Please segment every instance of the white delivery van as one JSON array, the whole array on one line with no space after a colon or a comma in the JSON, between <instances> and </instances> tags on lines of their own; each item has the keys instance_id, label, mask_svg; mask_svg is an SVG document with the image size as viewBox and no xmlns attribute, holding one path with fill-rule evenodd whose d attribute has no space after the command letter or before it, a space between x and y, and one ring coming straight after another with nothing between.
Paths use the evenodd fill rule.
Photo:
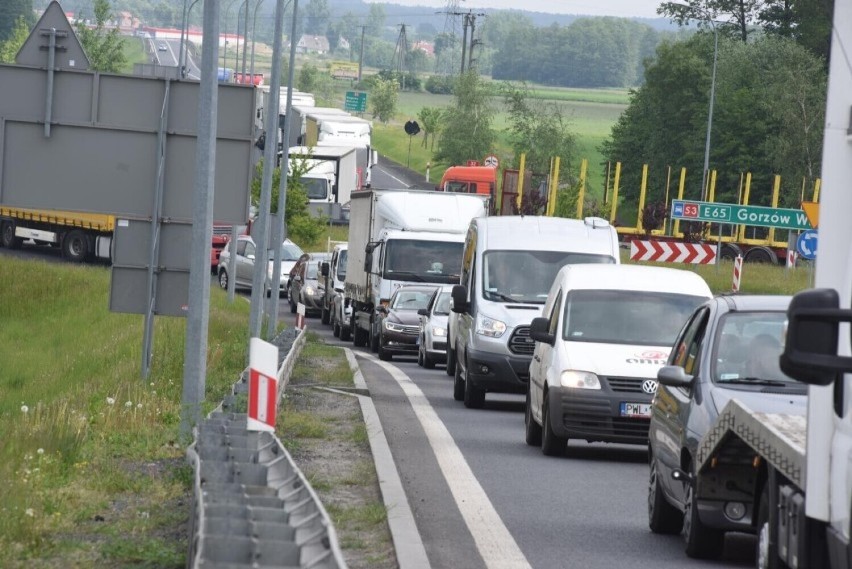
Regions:
<instances>
[{"instance_id":1,"label":"white delivery van","mask_svg":"<svg viewBox=\"0 0 852 569\"><path fill-rule=\"evenodd\" d=\"M483 407L486 392L526 393L534 343L528 334L531 320L541 315L548 292L559 269L570 263L619 264L618 238L615 229L604 219L591 217L581 220L535 216L474 217L469 226L464 246L460 284L453 289L453 312L448 349L448 365L454 364L454 397L470 408Z\"/></svg>"},{"instance_id":2,"label":"white delivery van","mask_svg":"<svg viewBox=\"0 0 852 569\"><path fill-rule=\"evenodd\" d=\"M702 277L692 271L652 266L626 265L613 266L569 265L559 271L548 294L543 316L532 321L531 336L535 342L525 414L526 443L540 446L545 455L562 455L569 438L616 443L647 445L651 402L657 387L657 372L667 361L671 347L684 324L695 308L713 295Z\"/></svg>"}]
</instances>

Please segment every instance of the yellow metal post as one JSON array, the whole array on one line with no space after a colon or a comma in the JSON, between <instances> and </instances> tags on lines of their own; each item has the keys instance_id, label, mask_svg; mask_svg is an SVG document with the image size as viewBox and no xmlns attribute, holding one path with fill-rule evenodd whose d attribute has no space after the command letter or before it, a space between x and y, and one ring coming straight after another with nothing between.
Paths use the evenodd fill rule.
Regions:
<instances>
[{"instance_id":1,"label":"yellow metal post","mask_svg":"<svg viewBox=\"0 0 852 569\"><path fill-rule=\"evenodd\" d=\"M553 163L552 188L552 197L550 201L552 201L552 205L550 209L550 214L552 217L555 213L555 208L557 200L558 187L559 177L560 161L560 157L556 156Z\"/></svg>"},{"instance_id":2,"label":"yellow metal post","mask_svg":"<svg viewBox=\"0 0 852 569\"><path fill-rule=\"evenodd\" d=\"M640 191L639 207L637 215L637 220L636 227L639 231L643 231L642 215L645 203L647 188L648 165L643 163Z\"/></svg>"},{"instance_id":3,"label":"yellow metal post","mask_svg":"<svg viewBox=\"0 0 852 569\"><path fill-rule=\"evenodd\" d=\"M743 194L744 174L741 172L738 188L738 194L737 205L741 205L742 204Z\"/></svg>"},{"instance_id":4,"label":"yellow metal post","mask_svg":"<svg viewBox=\"0 0 852 569\"><path fill-rule=\"evenodd\" d=\"M682 200L685 190L685 185L686 175L687 171L685 167L682 167L681 170L679 182L678 196L678 200ZM680 236L680 230L679 228L680 220L678 219L674 221L673 231L672 234L676 236Z\"/></svg>"},{"instance_id":5,"label":"yellow metal post","mask_svg":"<svg viewBox=\"0 0 852 569\"><path fill-rule=\"evenodd\" d=\"M781 176L775 174L774 179L772 201L771 207L776 208L778 207L779 195L780 194ZM770 228L768 234L768 239L771 243L775 241L775 228Z\"/></svg>"},{"instance_id":6,"label":"yellow metal post","mask_svg":"<svg viewBox=\"0 0 852 569\"><path fill-rule=\"evenodd\" d=\"M519 175L517 187L518 193L516 200L516 205L519 211L520 210L522 201L524 181L525 171L525 153L522 153L520 157L519 171Z\"/></svg>"},{"instance_id":7,"label":"yellow metal post","mask_svg":"<svg viewBox=\"0 0 852 569\"><path fill-rule=\"evenodd\" d=\"M577 207L577 219L582 219L584 202L586 179L588 163L588 159L582 159L580 170L579 189Z\"/></svg>"},{"instance_id":8,"label":"yellow metal post","mask_svg":"<svg viewBox=\"0 0 852 569\"><path fill-rule=\"evenodd\" d=\"M750 197L751 173L747 172L745 179L745 187L743 200L741 205L748 205ZM742 242L745 238L745 225L739 225L739 236L738 240Z\"/></svg>"},{"instance_id":9,"label":"yellow metal post","mask_svg":"<svg viewBox=\"0 0 852 569\"><path fill-rule=\"evenodd\" d=\"M821 186L821 178L817 178L815 181L814 186L814 190L813 197L812 201L817 202L819 202L819 197Z\"/></svg>"},{"instance_id":10,"label":"yellow metal post","mask_svg":"<svg viewBox=\"0 0 852 569\"><path fill-rule=\"evenodd\" d=\"M717 175L717 170L712 170L710 174L710 178L709 201L711 202L715 202L715 194Z\"/></svg>"},{"instance_id":11,"label":"yellow metal post","mask_svg":"<svg viewBox=\"0 0 852 569\"><path fill-rule=\"evenodd\" d=\"M616 162L614 178L613 185L612 200L610 218L610 223L614 223L616 220L616 211L618 199L618 194L620 179L621 166L621 162Z\"/></svg>"}]
</instances>

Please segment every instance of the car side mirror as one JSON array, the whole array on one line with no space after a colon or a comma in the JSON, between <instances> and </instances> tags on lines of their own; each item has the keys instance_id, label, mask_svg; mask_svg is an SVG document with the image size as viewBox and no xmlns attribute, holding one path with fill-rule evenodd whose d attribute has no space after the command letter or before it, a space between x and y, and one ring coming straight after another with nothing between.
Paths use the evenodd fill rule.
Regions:
<instances>
[{"instance_id":1,"label":"car side mirror","mask_svg":"<svg viewBox=\"0 0 852 569\"><path fill-rule=\"evenodd\" d=\"M551 345L552 347L555 343L555 335L549 332L550 322L549 318L543 317L537 317L532 320L530 327L530 336L533 340Z\"/></svg>"},{"instance_id":2,"label":"car side mirror","mask_svg":"<svg viewBox=\"0 0 852 569\"><path fill-rule=\"evenodd\" d=\"M693 382L694 377L686 373L683 367L679 366L664 366L658 370L657 377L660 384L672 387L680 387L682 388L691 387Z\"/></svg>"},{"instance_id":3,"label":"car side mirror","mask_svg":"<svg viewBox=\"0 0 852 569\"><path fill-rule=\"evenodd\" d=\"M417 314L421 316L429 316L429 310L426 308L420 308L422 309L418 309Z\"/></svg>"},{"instance_id":4,"label":"car side mirror","mask_svg":"<svg viewBox=\"0 0 852 569\"><path fill-rule=\"evenodd\" d=\"M320 266L320 272L322 276L327 277L328 277L329 273L329 263L327 262L322 262Z\"/></svg>"},{"instance_id":5,"label":"car side mirror","mask_svg":"<svg viewBox=\"0 0 852 569\"><path fill-rule=\"evenodd\" d=\"M787 375L808 384L822 386L831 384L839 373L852 373L852 357L837 356L840 323L852 323L852 310L840 309L839 296L835 289L807 289L798 293L793 297L787 311L788 319L785 345L779 360L781 370Z\"/></svg>"},{"instance_id":6,"label":"car side mirror","mask_svg":"<svg viewBox=\"0 0 852 569\"><path fill-rule=\"evenodd\" d=\"M451 293L452 303L452 311L456 313L466 313L469 309L469 304L467 300L467 291L465 285L454 285Z\"/></svg>"}]
</instances>

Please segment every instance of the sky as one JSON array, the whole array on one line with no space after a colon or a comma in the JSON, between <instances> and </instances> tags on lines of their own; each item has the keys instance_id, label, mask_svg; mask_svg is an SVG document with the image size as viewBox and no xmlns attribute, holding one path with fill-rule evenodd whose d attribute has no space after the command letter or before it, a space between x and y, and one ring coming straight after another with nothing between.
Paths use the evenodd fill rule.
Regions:
<instances>
[{"instance_id":1,"label":"sky","mask_svg":"<svg viewBox=\"0 0 852 569\"><path fill-rule=\"evenodd\" d=\"M608 16L657 18L656 8L665 0L524 0L520 2L516 0L459 0L459 6L463 9L489 8L498 9L516 9L521 5L524 10L549 13ZM411 6L422 6L432 8L441 8L447 6L449 0L383 0L389 3Z\"/></svg>"}]
</instances>

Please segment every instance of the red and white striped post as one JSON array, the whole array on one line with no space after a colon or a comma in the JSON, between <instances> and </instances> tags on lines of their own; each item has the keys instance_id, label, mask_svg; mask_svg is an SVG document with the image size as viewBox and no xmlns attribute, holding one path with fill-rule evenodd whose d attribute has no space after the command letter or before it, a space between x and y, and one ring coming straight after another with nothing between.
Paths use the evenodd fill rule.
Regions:
<instances>
[{"instance_id":1,"label":"red and white striped post","mask_svg":"<svg viewBox=\"0 0 852 569\"><path fill-rule=\"evenodd\" d=\"M278 347L257 338L250 338L250 344L248 406L247 430L274 432L277 414L278 392L277 367L278 363Z\"/></svg>"},{"instance_id":2,"label":"red and white striped post","mask_svg":"<svg viewBox=\"0 0 852 569\"><path fill-rule=\"evenodd\" d=\"M739 292L740 288L742 271L743 257L739 254L734 260L733 278L732 285L732 292Z\"/></svg>"},{"instance_id":3,"label":"red and white striped post","mask_svg":"<svg viewBox=\"0 0 852 569\"><path fill-rule=\"evenodd\" d=\"M795 269L798 257L798 252L792 249L788 249L786 259L786 269Z\"/></svg>"}]
</instances>

